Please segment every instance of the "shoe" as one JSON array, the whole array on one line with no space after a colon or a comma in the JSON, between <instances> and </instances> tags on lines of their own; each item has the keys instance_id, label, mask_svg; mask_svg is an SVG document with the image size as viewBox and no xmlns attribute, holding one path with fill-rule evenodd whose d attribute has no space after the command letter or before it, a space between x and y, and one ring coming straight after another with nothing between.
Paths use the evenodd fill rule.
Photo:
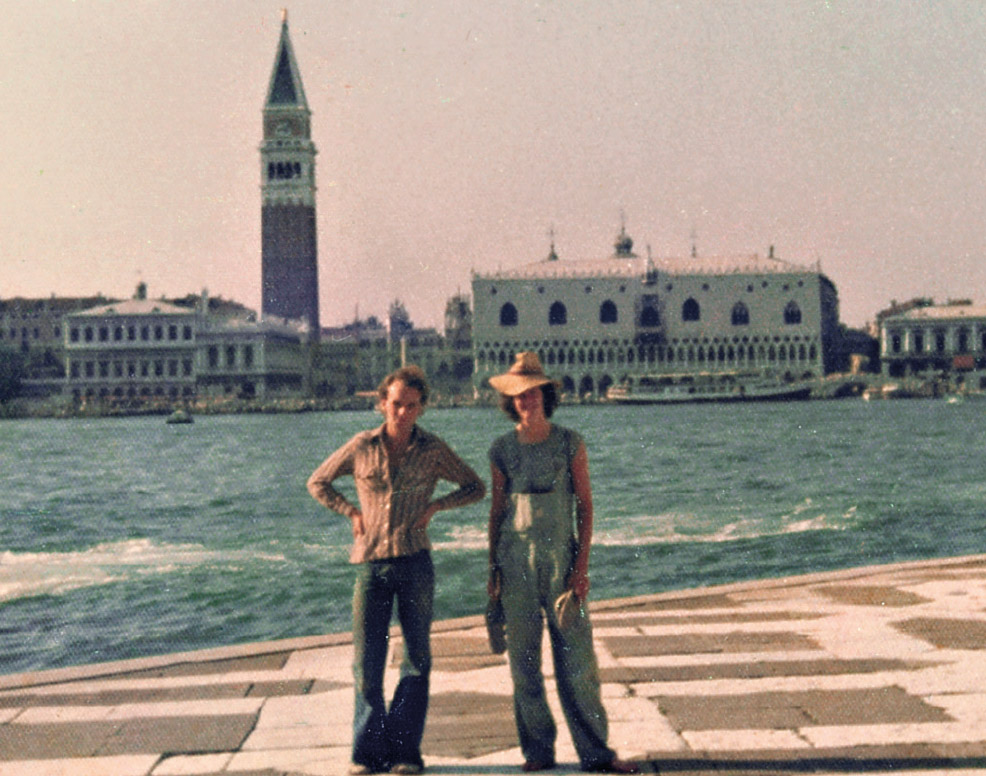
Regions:
<instances>
[{"instance_id":1,"label":"shoe","mask_svg":"<svg viewBox=\"0 0 986 776\"><path fill-rule=\"evenodd\" d=\"M553 769L556 763L552 760L547 761L529 760L524 763L522 768L523 772L536 772Z\"/></svg>"},{"instance_id":2,"label":"shoe","mask_svg":"<svg viewBox=\"0 0 986 776\"><path fill-rule=\"evenodd\" d=\"M349 768L348 771L349 776L366 776L376 772L370 766L359 763L352 763Z\"/></svg>"},{"instance_id":3,"label":"shoe","mask_svg":"<svg viewBox=\"0 0 986 776\"><path fill-rule=\"evenodd\" d=\"M633 761L626 761L615 758L608 763L605 763L585 769L587 772L600 773L632 774L636 774L640 772L640 764Z\"/></svg>"},{"instance_id":4,"label":"shoe","mask_svg":"<svg viewBox=\"0 0 986 776\"><path fill-rule=\"evenodd\" d=\"M404 774L408 775L421 774L424 770L423 766L416 763L397 763L390 769L390 773L395 774Z\"/></svg>"}]
</instances>

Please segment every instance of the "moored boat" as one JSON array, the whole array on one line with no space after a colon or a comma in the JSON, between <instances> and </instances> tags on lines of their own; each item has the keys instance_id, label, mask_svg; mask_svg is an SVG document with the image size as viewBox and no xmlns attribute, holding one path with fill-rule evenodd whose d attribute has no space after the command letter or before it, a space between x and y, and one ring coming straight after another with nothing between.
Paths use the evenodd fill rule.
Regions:
<instances>
[{"instance_id":1,"label":"moored boat","mask_svg":"<svg viewBox=\"0 0 986 776\"><path fill-rule=\"evenodd\" d=\"M168 424L189 424L195 422L189 412L180 408L173 411L167 418L165 422Z\"/></svg>"},{"instance_id":2,"label":"moored boat","mask_svg":"<svg viewBox=\"0 0 986 776\"><path fill-rule=\"evenodd\" d=\"M802 383L790 383L762 376L731 372L727 373L692 373L645 376L634 381L611 387L607 394L608 399L617 404L649 404L716 403L764 401L796 401L810 398L812 386Z\"/></svg>"}]
</instances>

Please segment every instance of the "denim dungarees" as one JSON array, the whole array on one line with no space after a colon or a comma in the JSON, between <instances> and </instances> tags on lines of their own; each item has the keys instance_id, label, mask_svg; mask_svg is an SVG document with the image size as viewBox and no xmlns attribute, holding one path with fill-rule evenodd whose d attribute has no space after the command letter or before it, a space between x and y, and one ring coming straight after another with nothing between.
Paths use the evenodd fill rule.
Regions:
<instances>
[{"instance_id":1,"label":"denim dungarees","mask_svg":"<svg viewBox=\"0 0 986 776\"><path fill-rule=\"evenodd\" d=\"M514 687L515 717L522 751L527 761L554 762L557 730L547 702L541 660L544 622L546 617L552 647L555 675L561 703L582 768L593 768L611 762L616 754L607 745L608 723L601 696L590 621L584 612L567 631L559 627L552 603L565 590L576 548L573 517L574 497L570 465L582 441L575 431L553 424L547 440L536 444L520 444L514 431L497 439L490 450L490 461L505 475L509 509L498 534L497 559L502 571L502 600L505 609L508 651Z\"/></svg>"}]
</instances>

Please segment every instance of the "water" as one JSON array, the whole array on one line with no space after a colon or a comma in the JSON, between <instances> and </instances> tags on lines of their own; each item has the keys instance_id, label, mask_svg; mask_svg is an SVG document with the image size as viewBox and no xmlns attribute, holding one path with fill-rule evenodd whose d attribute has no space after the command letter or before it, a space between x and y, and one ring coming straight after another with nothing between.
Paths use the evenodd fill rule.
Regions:
<instances>
[{"instance_id":1,"label":"water","mask_svg":"<svg viewBox=\"0 0 986 776\"><path fill-rule=\"evenodd\" d=\"M349 522L317 505L305 491L305 479L327 454L358 430L378 424L378 414L354 413L199 417L192 426L167 426L161 418L4 421L0 427L0 674L256 641L349 630L352 579ZM986 489L980 469L986 438L982 404L912 401L871 403L851 401L680 407L562 407L554 419L582 431L588 442L596 512L596 536L592 557L593 597L600 599L901 560L985 552ZM438 582L436 609L440 619L480 613L485 603L487 501L438 515L431 529ZM420 423L443 437L486 479L486 452L493 435L509 430L509 422L493 409L428 410Z\"/></svg>"}]
</instances>

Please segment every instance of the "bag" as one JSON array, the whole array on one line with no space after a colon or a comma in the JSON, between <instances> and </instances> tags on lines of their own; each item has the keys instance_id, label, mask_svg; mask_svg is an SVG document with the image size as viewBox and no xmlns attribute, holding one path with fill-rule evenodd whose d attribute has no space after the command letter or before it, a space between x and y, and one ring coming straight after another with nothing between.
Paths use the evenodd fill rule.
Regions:
<instances>
[{"instance_id":1,"label":"bag","mask_svg":"<svg viewBox=\"0 0 986 776\"><path fill-rule=\"evenodd\" d=\"M507 649L506 636L505 615L501 599L498 597L489 599L485 617L490 647L493 654L503 654Z\"/></svg>"},{"instance_id":2,"label":"bag","mask_svg":"<svg viewBox=\"0 0 986 776\"><path fill-rule=\"evenodd\" d=\"M564 592L556 599L554 607L557 620L562 630L566 630L571 627L582 614L582 605L579 599L570 588Z\"/></svg>"}]
</instances>

